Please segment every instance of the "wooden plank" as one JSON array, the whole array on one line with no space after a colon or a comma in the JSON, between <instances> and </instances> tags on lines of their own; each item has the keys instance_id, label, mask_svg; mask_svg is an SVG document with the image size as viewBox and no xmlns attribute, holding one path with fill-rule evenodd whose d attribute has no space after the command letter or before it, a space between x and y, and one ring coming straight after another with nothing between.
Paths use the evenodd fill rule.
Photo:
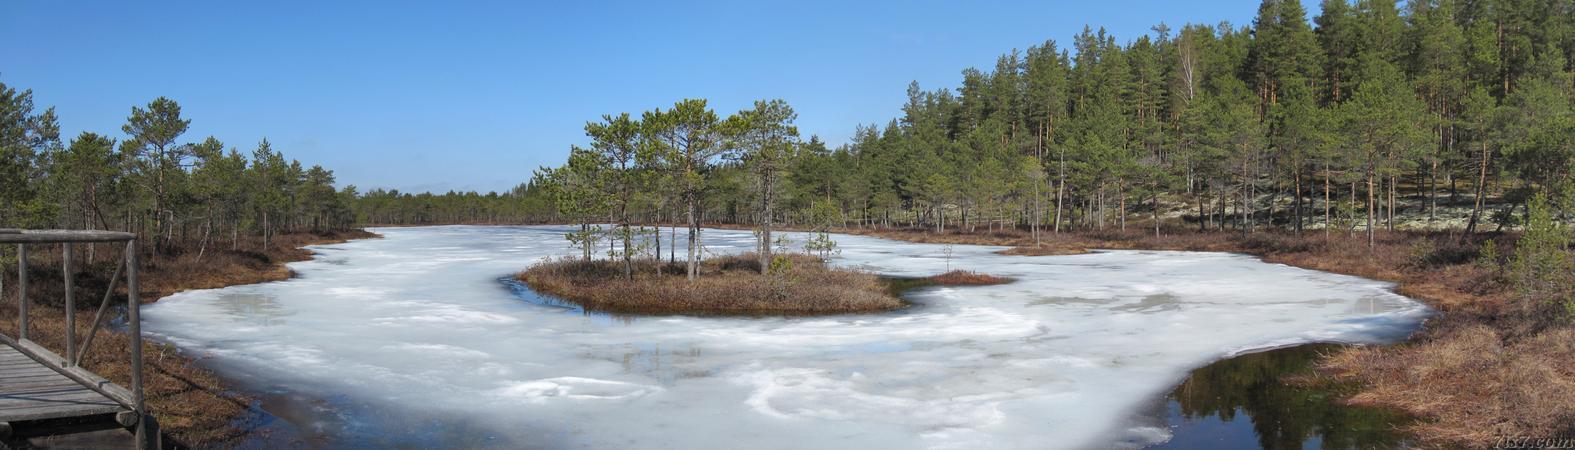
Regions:
<instances>
[{"instance_id":1,"label":"wooden plank","mask_svg":"<svg viewBox=\"0 0 1575 450\"><path fill-rule=\"evenodd\" d=\"M0 395L22 394L45 388L60 388L64 387L79 388L86 389L68 379L49 377L28 377L26 378L6 378L4 384L0 386Z\"/></svg>"},{"instance_id":2,"label":"wooden plank","mask_svg":"<svg viewBox=\"0 0 1575 450\"><path fill-rule=\"evenodd\" d=\"M24 392L11 392L0 394L0 421L9 422L55 418L76 417L125 410L119 404L99 393L77 384L73 381L56 374L66 384L56 384L52 386L34 386L27 388L15 387Z\"/></svg>"},{"instance_id":3,"label":"wooden plank","mask_svg":"<svg viewBox=\"0 0 1575 450\"><path fill-rule=\"evenodd\" d=\"M30 360L32 359L23 354L13 349L9 349L7 345L8 349L4 350L0 350L0 360L23 359Z\"/></svg>"},{"instance_id":4,"label":"wooden plank","mask_svg":"<svg viewBox=\"0 0 1575 450\"><path fill-rule=\"evenodd\" d=\"M41 362L32 361L28 363L23 363L9 364L4 366L0 366L0 372L17 372L35 370L55 371Z\"/></svg>"},{"instance_id":5,"label":"wooden plank","mask_svg":"<svg viewBox=\"0 0 1575 450\"><path fill-rule=\"evenodd\" d=\"M40 367L22 368L17 368L0 370L0 379L7 379L11 377L34 376L51 374L52 373L59 374L56 372L46 367L38 366Z\"/></svg>"},{"instance_id":6,"label":"wooden plank","mask_svg":"<svg viewBox=\"0 0 1575 450\"><path fill-rule=\"evenodd\" d=\"M60 378L54 373L49 375L40 375L21 377L10 377L4 378L5 383L0 386L0 392L5 392L6 389L12 386L21 386L30 383L40 382L46 380L53 382L60 382ZM74 384L76 383L68 379L65 380Z\"/></svg>"},{"instance_id":7,"label":"wooden plank","mask_svg":"<svg viewBox=\"0 0 1575 450\"><path fill-rule=\"evenodd\" d=\"M0 405L8 405L31 406L30 403L39 402L76 401L106 402L110 400L92 391L73 386L57 387L42 387L33 389L28 392L9 393L0 396Z\"/></svg>"},{"instance_id":8,"label":"wooden plank","mask_svg":"<svg viewBox=\"0 0 1575 450\"><path fill-rule=\"evenodd\" d=\"M19 353L13 351L14 355L6 355L4 360L0 362L0 367L22 366L38 364L38 361Z\"/></svg>"},{"instance_id":9,"label":"wooden plank","mask_svg":"<svg viewBox=\"0 0 1575 450\"><path fill-rule=\"evenodd\" d=\"M0 366L0 372L18 372L42 369L48 371L53 371L41 363L29 361L31 362L24 364L11 364L3 366Z\"/></svg>"},{"instance_id":10,"label":"wooden plank","mask_svg":"<svg viewBox=\"0 0 1575 450\"><path fill-rule=\"evenodd\" d=\"M0 371L26 371L32 369L42 368L47 370L48 368L37 362L30 361L25 364L14 364L0 365Z\"/></svg>"},{"instance_id":11,"label":"wooden plank","mask_svg":"<svg viewBox=\"0 0 1575 450\"><path fill-rule=\"evenodd\" d=\"M0 422L12 422L79 417L119 412L127 409L113 399L73 378L37 360L33 356L11 345L14 341L7 341L0 348L0 355L6 358L0 365Z\"/></svg>"},{"instance_id":12,"label":"wooden plank","mask_svg":"<svg viewBox=\"0 0 1575 450\"><path fill-rule=\"evenodd\" d=\"M0 421L14 422L65 418L117 413L126 409L116 404L60 404L56 405L45 405L29 408L0 411Z\"/></svg>"},{"instance_id":13,"label":"wooden plank","mask_svg":"<svg viewBox=\"0 0 1575 450\"><path fill-rule=\"evenodd\" d=\"M96 392L68 380L63 383L59 380L44 380L40 382L33 382L26 385L8 385L3 392L0 392L0 405L9 404L32 399L45 399L60 395L68 395L85 394L109 401L109 399Z\"/></svg>"},{"instance_id":14,"label":"wooden plank","mask_svg":"<svg viewBox=\"0 0 1575 450\"><path fill-rule=\"evenodd\" d=\"M92 230L22 230L18 233L0 233L0 243L52 243L75 242L122 242L134 240L135 236L129 233Z\"/></svg>"},{"instance_id":15,"label":"wooden plank","mask_svg":"<svg viewBox=\"0 0 1575 450\"><path fill-rule=\"evenodd\" d=\"M9 386L5 392L0 392L0 403L9 403L28 399L43 398L53 395L60 395L66 393L79 393L86 392L96 394L97 393L79 386L65 385L55 382L39 382L21 386Z\"/></svg>"},{"instance_id":16,"label":"wooden plank","mask_svg":"<svg viewBox=\"0 0 1575 450\"><path fill-rule=\"evenodd\" d=\"M12 364L22 364L23 362L32 363L37 363L31 357L8 345L0 345L0 366Z\"/></svg>"},{"instance_id":17,"label":"wooden plank","mask_svg":"<svg viewBox=\"0 0 1575 450\"><path fill-rule=\"evenodd\" d=\"M58 372L79 383L103 394L129 408L140 403L133 396L132 392L99 376L79 367L50 367ZM0 334L0 343L11 345L29 356L46 361L64 361L64 359L50 351L32 342L11 340L6 336ZM135 350L133 354L140 354Z\"/></svg>"},{"instance_id":18,"label":"wooden plank","mask_svg":"<svg viewBox=\"0 0 1575 450\"><path fill-rule=\"evenodd\" d=\"M68 379L63 380L42 378L33 378L32 381L20 382L10 379L6 379L7 383L0 387L0 399L10 396L22 396L39 393L63 390L92 391L75 383Z\"/></svg>"},{"instance_id":19,"label":"wooden plank","mask_svg":"<svg viewBox=\"0 0 1575 450\"><path fill-rule=\"evenodd\" d=\"M32 369L43 369L53 371L43 364L29 359L27 362L17 362L4 364L0 364L0 371L24 371Z\"/></svg>"},{"instance_id":20,"label":"wooden plank","mask_svg":"<svg viewBox=\"0 0 1575 450\"><path fill-rule=\"evenodd\" d=\"M0 411L0 417L12 423L28 420L37 420L47 418L65 418L86 416L124 411L125 409L115 404L83 402L56 402L54 403L36 403L31 406L22 408L12 408Z\"/></svg>"},{"instance_id":21,"label":"wooden plank","mask_svg":"<svg viewBox=\"0 0 1575 450\"><path fill-rule=\"evenodd\" d=\"M54 390L46 390L35 393L16 395L6 395L0 396L0 414L5 414L5 411L51 405L66 404L99 405L111 404L113 403L94 392L74 389L58 389Z\"/></svg>"}]
</instances>

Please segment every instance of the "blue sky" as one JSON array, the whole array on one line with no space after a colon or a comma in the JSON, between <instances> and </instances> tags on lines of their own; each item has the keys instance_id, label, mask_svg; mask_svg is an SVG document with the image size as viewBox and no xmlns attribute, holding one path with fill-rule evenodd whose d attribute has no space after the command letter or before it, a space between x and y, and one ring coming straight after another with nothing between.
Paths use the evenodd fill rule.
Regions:
<instances>
[{"instance_id":1,"label":"blue sky","mask_svg":"<svg viewBox=\"0 0 1575 450\"><path fill-rule=\"evenodd\" d=\"M883 123L899 113L908 81L916 80L927 89L956 86L964 67L990 68L999 54L1052 39L1065 44L1086 25L1103 26L1125 42L1163 21L1177 30L1184 22L1249 24L1258 3L1254 0L1210 2L1145 1L1017 2L978 1L796 2L328 2L308 1L230 2L8 0L0 3L0 82L34 91L39 106L56 106L66 138L87 130L119 136L129 109L163 95L179 101L192 124L189 141L212 135L247 152L264 136L289 157L335 170L341 184L414 190L503 190L528 179L534 167L561 163L569 145L584 142L582 124L606 113L639 112L687 98L707 98L720 114L735 112L758 98L784 98L798 110L800 130L836 145L846 141L857 123Z\"/></svg>"}]
</instances>

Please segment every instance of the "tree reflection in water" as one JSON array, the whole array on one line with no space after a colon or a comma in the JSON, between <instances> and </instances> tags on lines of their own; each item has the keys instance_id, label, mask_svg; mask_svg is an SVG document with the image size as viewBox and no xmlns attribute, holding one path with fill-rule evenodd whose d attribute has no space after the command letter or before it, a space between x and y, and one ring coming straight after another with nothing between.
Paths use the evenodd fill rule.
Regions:
<instances>
[{"instance_id":1,"label":"tree reflection in water","mask_svg":"<svg viewBox=\"0 0 1575 450\"><path fill-rule=\"evenodd\" d=\"M1169 395L1165 415L1173 433L1171 441L1152 448L1362 449L1403 447L1407 443L1397 429L1410 419L1393 411L1344 405L1340 401L1341 387L1288 382L1287 377L1311 373L1317 356L1337 350L1341 346L1333 344L1312 344L1248 354L1220 361L1195 370Z\"/></svg>"}]
</instances>

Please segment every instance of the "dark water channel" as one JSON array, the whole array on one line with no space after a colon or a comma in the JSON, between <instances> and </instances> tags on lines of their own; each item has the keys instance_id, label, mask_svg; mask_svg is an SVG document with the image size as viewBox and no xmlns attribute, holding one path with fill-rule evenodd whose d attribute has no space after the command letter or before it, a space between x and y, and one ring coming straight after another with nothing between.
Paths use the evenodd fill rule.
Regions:
<instances>
[{"instance_id":1,"label":"dark water channel","mask_svg":"<svg viewBox=\"0 0 1575 450\"><path fill-rule=\"evenodd\" d=\"M1335 344L1311 344L1241 355L1193 370L1186 380L1169 393L1159 414L1168 424L1173 434L1171 441L1148 448L1155 449L1380 449L1404 447L1407 442L1397 428L1406 424L1409 417L1390 411L1342 404L1339 400L1350 387L1317 385L1294 380L1299 376L1310 374L1317 359L1341 348Z\"/></svg>"}]
</instances>

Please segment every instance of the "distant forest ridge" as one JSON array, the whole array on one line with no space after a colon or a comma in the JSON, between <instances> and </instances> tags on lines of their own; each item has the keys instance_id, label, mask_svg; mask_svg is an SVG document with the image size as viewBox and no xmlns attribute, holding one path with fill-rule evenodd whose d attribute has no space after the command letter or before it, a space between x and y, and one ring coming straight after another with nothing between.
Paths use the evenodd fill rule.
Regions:
<instances>
[{"instance_id":1,"label":"distant forest ridge","mask_svg":"<svg viewBox=\"0 0 1575 450\"><path fill-rule=\"evenodd\" d=\"M1465 228L1516 226L1533 194L1545 194L1566 212L1575 157L1575 118L1570 111L1575 74L1575 3L1567 0L1430 2L1326 1L1310 23L1299 1L1263 1L1251 27L1189 25L1177 30L1159 24L1153 33L1123 44L1102 30L1084 29L1066 49L1054 40L1000 56L993 71L965 69L961 88L928 90L910 83L903 115L882 125L859 126L851 143L832 149L813 137L802 140L792 126L793 110L781 101L763 101L730 117L718 117L702 101L688 100L642 113L609 115L587 125L590 147L570 149L570 163L547 170L507 195L451 194L427 197L373 191L358 208L364 220L381 223L440 223L481 221L617 222L620 209L635 222L685 222L691 194L701 221L758 224L770 220L806 226L1013 227L1048 230L1126 228L1128 221L1250 231L1258 227L1364 229L1397 227L1397 211L1424 218L1424 226ZM744 121L767 106L780 110L781 145L764 145ZM695 143L702 147L696 154L674 158Z\"/></svg>"},{"instance_id":2,"label":"distant forest ridge","mask_svg":"<svg viewBox=\"0 0 1575 450\"><path fill-rule=\"evenodd\" d=\"M63 142L54 109L34 106L31 91L0 85L0 227L134 230L156 244L172 240L237 241L283 231L346 228L357 224L682 222L783 223L805 226L906 226L938 229L1015 227L1049 232L1162 225L1250 231L1260 227L1366 229L1396 226L1397 211L1469 229L1515 224L1529 199L1542 194L1564 214L1575 200L1570 178L1575 162L1575 2L1564 0L1325 1L1311 22L1299 1L1263 1L1251 26L1155 26L1154 33L1123 42L1101 30L1086 29L1065 46L1052 40L1000 56L993 70L965 69L960 87L929 90L910 83L902 115L882 125L859 126L851 142L834 148L797 133L792 107L777 99L722 117L700 100L683 100L666 109L608 115L587 124L588 146L571 148L565 166L539 169L534 178L504 193L410 193L337 187L331 170L290 161L264 140L245 152L214 139L192 140L177 102L163 97L135 108L118 134L86 132Z\"/></svg>"}]
</instances>

